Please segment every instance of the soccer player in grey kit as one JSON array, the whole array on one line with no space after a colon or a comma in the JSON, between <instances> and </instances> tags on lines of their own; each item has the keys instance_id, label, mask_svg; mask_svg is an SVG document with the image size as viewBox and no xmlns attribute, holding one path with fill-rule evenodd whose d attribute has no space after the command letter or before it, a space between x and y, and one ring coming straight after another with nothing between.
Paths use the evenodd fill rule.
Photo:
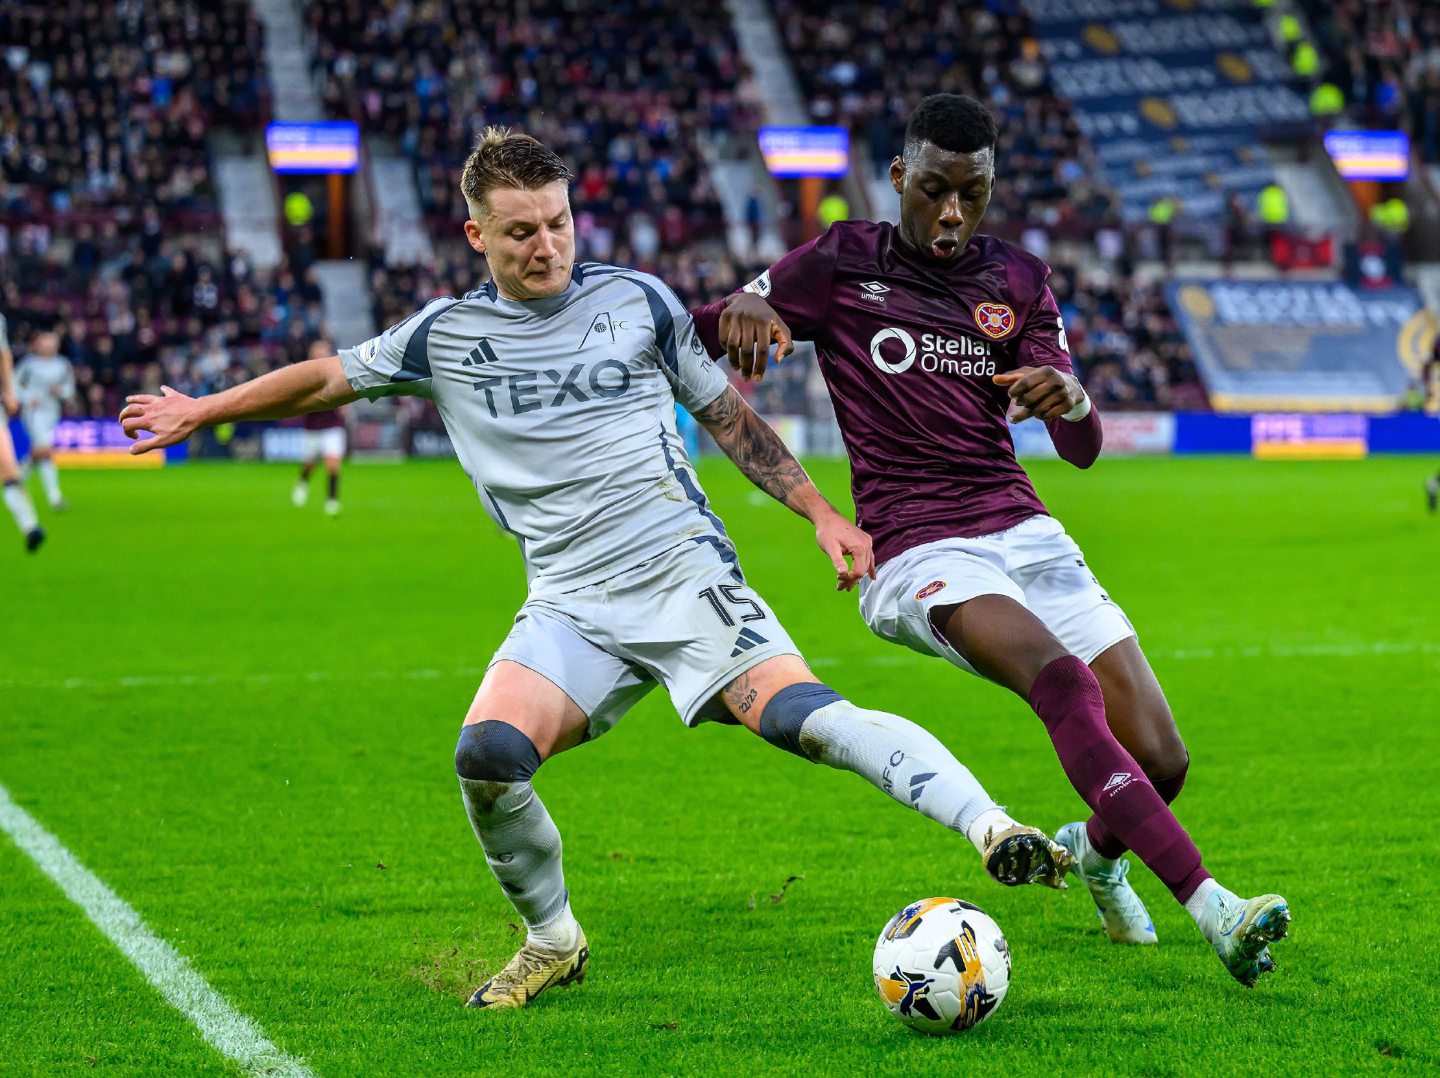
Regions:
<instances>
[{"instance_id":1,"label":"soccer player in grey kit","mask_svg":"<svg viewBox=\"0 0 1440 1078\"><path fill-rule=\"evenodd\" d=\"M598 264L575 265L567 170L557 155L532 138L489 127L466 163L460 186L471 212L466 238L488 261L492 280L460 299L442 298L361 346L279 370L211 397L194 399L173 392L130 397L120 417L127 433L152 432L132 453L174 444L206 424L317 412L364 397L414 393L434 399L486 513L520 541L530 591L509 635L495 654L464 721L455 759L466 811L492 872L528 927L525 943L507 966L472 995L475 1007L520 1007L546 989L583 980L590 954L563 880L560 834L530 782L546 758L601 735L658 682L665 686L687 726L707 719L740 724L778 746L861 776L898 801L966 836L999 882L1062 885L1069 854L1041 833L1010 818L936 738L901 717L856 706L816 680L768 605L745 581L733 545L697 483L675 426L675 403L692 412L741 471L761 489L812 522L842 588L852 587L872 566L871 539L827 503L775 433L748 407L704 349L685 310L658 279L638 271Z\"/></svg>"},{"instance_id":2,"label":"soccer player in grey kit","mask_svg":"<svg viewBox=\"0 0 1440 1078\"><path fill-rule=\"evenodd\" d=\"M995 186L995 121L982 104L962 95L936 94L920 102L908 121L903 151L889 171L900 202L900 223L839 222L816 240L790 253L734 296L691 312L710 354L724 353L748 377L761 378L772 337L783 359L793 337L813 340L849 456L858 523L874 536L877 576L861 583L861 613L875 634L994 681L1026 699L1047 729L1067 776L1093 813L1087 822L1067 825L1055 837L1071 851L1113 941L1155 943L1154 925L1126 876L1125 849L1132 850L1186 908L1234 977L1248 986L1274 967L1267 945L1286 935L1289 911L1278 894L1246 900L1221 887L1202 866L1200 853L1167 806L1181 790L1189 760L1166 700L1125 616L1092 575L1079 548L1045 509L1016 457L1007 424L1034 418L1045 422L1060 457L1081 468L1090 467L1102 447L1102 421L1073 374L1063 326L1042 261L1003 241L975 233Z\"/></svg>"}]
</instances>

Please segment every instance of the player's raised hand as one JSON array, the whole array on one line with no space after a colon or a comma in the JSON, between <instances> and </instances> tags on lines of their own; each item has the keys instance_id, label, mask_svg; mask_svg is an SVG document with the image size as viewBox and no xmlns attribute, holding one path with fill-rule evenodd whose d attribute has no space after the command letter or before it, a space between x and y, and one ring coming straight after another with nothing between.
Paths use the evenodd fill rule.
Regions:
<instances>
[{"instance_id":1,"label":"player's raised hand","mask_svg":"<svg viewBox=\"0 0 1440 1078\"><path fill-rule=\"evenodd\" d=\"M875 578L875 567L872 540L869 534L837 512L826 515L816 526L816 540L820 548L831 560L837 575L837 590L849 591L864 577Z\"/></svg>"},{"instance_id":2,"label":"player's raised hand","mask_svg":"<svg viewBox=\"0 0 1440 1078\"><path fill-rule=\"evenodd\" d=\"M1059 418L1080 404L1085 396L1079 381L1072 376L1051 366L1021 368L993 375L994 384L1006 387L1011 401L1007 415L1008 421L1015 424L1032 417L1047 421Z\"/></svg>"},{"instance_id":3,"label":"player's raised hand","mask_svg":"<svg viewBox=\"0 0 1440 1078\"><path fill-rule=\"evenodd\" d=\"M776 343L775 361L780 362L794 351L793 337L787 325L763 298L751 292L741 292L725 298L726 308L721 314L718 329L730 363L746 380L761 381L768 362L770 343Z\"/></svg>"},{"instance_id":4,"label":"player's raised hand","mask_svg":"<svg viewBox=\"0 0 1440 1078\"><path fill-rule=\"evenodd\" d=\"M201 418L197 401L167 386L162 386L162 395L139 394L128 396L119 417L124 433L132 439L137 439L142 431L152 432L153 437L139 440L128 450L133 456L182 442L201 427Z\"/></svg>"}]
</instances>

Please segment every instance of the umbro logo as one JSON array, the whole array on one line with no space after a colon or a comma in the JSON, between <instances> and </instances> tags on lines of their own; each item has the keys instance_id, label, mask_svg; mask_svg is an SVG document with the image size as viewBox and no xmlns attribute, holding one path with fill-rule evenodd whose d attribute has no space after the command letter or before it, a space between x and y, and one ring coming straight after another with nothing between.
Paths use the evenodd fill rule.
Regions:
<instances>
[{"instance_id":1,"label":"umbro logo","mask_svg":"<svg viewBox=\"0 0 1440 1078\"><path fill-rule=\"evenodd\" d=\"M752 629L747 627L741 629L731 654L732 659L755 647L768 643L767 639Z\"/></svg>"},{"instance_id":2,"label":"umbro logo","mask_svg":"<svg viewBox=\"0 0 1440 1078\"><path fill-rule=\"evenodd\" d=\"M1126 772L1118 772L1111 775L1104 788L1103 792L1108 793L1118 791L1131 783L1132 779L1132 773Z\"/></svg>"},{"instance_id":3,"label":"umbro logo","mask_svg":"<svg viewBox=\"0 0 1440 1078\"><path fill-rule=\"evenodd\" d=\"M885 294L892 290L880 281L862 282L859 286L861 290L860 295L861 299L877 303L885 303Z\"/></svg>"}]
</instances>

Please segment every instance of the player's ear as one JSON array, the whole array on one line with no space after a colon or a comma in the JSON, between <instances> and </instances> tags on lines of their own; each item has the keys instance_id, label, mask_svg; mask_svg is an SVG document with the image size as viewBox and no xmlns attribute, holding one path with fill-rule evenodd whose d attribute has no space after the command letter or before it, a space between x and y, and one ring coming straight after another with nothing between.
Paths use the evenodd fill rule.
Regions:
<instances>
[{"instance_id":1,"label":"player's ear","mask_svg":"<svg viewBox=\"0 0 1440 1078\"><path fill-rule=\"evenodd\" d=\"M477 222L472 219L467 219L464 226L465 233L470 246L479 253L484 254L486 249L483 235Z\"/></svg>"},{"instance_id":2,"label":"player's ear","mask_svg":"<svg viewBox=\"0 0 1440 1078\"><path fill-rule=\"evenodd\" d=\"M892 161L889 170L889 176L894 190L899 194L903 194L903 185L906 168L902 157L897 155Z\"/></svg>"}]
</instances>

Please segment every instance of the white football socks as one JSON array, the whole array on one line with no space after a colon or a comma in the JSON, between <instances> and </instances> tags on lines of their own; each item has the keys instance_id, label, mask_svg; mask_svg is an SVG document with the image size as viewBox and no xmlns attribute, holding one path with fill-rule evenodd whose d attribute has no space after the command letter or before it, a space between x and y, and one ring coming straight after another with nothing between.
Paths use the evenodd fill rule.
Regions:
<instances>
[{"instance_id":1,"label":"white football socks","mask_svg":"<svg viewBox=\"0 0 1440 1078\"><path fill-rule=\"evenodd\" d=\"M562 866L562 841L557 828L529 781L509 784L461 778L460 783L467 814L490 868L506 895L531 932L538 926L549 926L569 907Z\"/></svg>"},{"instance_id":2,"label":"white football socks","mask_svg":"<svg viewBox=\"0 0 1440 1078\"><path fill-rule=\"evenodd\" d=\"M1212 878L1204 879L1193 893L1183 903L1184 908L1194 921L1205 937L1213 944L1221 923L1223 907L1229 899L1239 899L1234 894L1221 886Z\"/></svg>"},{"instance_id":3,"label":"white football socks","mask_svg":"<svg viewBox=\"0 0 1440 1078\"><path fill-rule=\"evenodd\" d=\"M48 500L52 507L57 506L63 499L59 483L57 467L53 459L47 458L37 462L37 469Z\"/></svg>"},{"instance_id":4,"label":"white football socks","mask_svg":"<svg viewBox=\"0 0 1440 1078\"><path fill-rule=\"evenodd\" d=\"M970 772L939 740L915 723L893 714L863 709L844 699L825 705L809 715L801 726L800 741L811 759L861 776L897 801L966 836L983 854L984 833L976 824L983 814L991 825L1005 821L997 830L1013 824Z\"/></svg>"},{"instance_id":5,"label":"white football socks","mask_svg":"<svg viewBox=\"0 0 1440 1078\"><path fill-rule=\"evenodd\" d=\"M544 949L559 953L567 953L573 949L578 941L580 928L567 900L558 914L543 925L527 926L527 941Z\"/></svg>"},{"instance_id":6,"label":"white football socks","mask_svg":"<svg viewBox=\"0 0 1440 1078\"><path fill-rule=\"evenodd\" d=\"M32 502L28 494L18 482L10 482L3 485L3 500L21 532L27 535L38 526L38 519Z\"/></svg>"},{"instance_id":7,"label":"white football socks","mask_svg":"<svg viewBox=\"0 0 1440 1078\"><path fill-rule=\"evenodd\" d=\"M966 830L966 836L982 856L987 848L989 835L999 834L1012 827L1020 826L1018 822L1008 815L1004 808L998 806L980 813Z\"/></svg>"}]
</instances>

